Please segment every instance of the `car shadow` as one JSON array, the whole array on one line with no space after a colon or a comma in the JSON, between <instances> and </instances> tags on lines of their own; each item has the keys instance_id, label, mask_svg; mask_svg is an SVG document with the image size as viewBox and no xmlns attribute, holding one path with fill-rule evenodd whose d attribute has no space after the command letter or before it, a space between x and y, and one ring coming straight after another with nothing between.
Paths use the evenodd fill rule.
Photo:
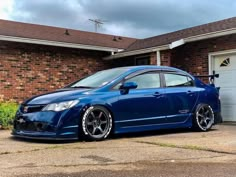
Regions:
<instances>
[{"instance_id":1,"label":"car shadow","mask_svg":"<svg viewBox=\"0 0 236 177\"><path fill-rule=\"evenodd\" d=\"M179 129L166 129L150 131L141 132L129 133L120 134L112 135L114 136L110 137L110 139L114 139L127 138L138 138L143 137L160 136L174 134L179 134L186 133L184 134L193 133L200 133L199 131L195 131L191 129L187 128L181 128ZM216 131L219 129L213 128L208 132Z\"/></svg>"},{"instance_id":2,"label":"car shadow","mask_svg":"<svg viewBox=\"0 0 236 177\"><path fill-rule=\"evenodd\" d=\"M186 133L184 134L193 133L197 133L199 132L188 128L183 129L183 128L179 129L167 129L150 131L146 131L140 132L130 133L114 134L110 136L105 141L115 140L127 138L139 138L143 137L160 136L174 134L179 134ZM47 140L35 139L31 139L16 137L12 136L8 138L15 141L31 143L48 144L68 144L82 142L87 142L87 143L91 142L91 143L95 141L90 141L81 139L75 140ZM209 132L215 131L219 130L217 128L212 128Z\"/></svg>"}]
</instances>

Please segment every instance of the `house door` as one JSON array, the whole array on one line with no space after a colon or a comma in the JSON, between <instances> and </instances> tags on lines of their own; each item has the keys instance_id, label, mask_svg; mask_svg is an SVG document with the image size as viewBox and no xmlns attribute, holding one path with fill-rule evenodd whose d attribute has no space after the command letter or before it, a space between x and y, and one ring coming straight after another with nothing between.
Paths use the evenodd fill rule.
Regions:
<instances>
[{"instance_id":1,"label":"house door","mask_svg":"<svg viewBox=\"0 0 236 177\"><path fill-rule=\"evenodd\" d=\"M236 52L232 54L214 56L213 67L213 71L214 69L217 74L219 74L219 78L216 78L215 83L216 87L220 87L220 95L222 107L222 116L224 121L236 121Z\"/></svg>"}]
</instances>

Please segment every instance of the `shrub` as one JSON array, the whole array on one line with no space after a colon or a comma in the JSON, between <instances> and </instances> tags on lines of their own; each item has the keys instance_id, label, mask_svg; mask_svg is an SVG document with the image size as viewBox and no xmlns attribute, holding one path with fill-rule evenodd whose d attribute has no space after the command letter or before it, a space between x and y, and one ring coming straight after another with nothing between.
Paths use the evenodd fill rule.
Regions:
<instances>
[{"instance_id":1,"label":"shrub","mask_svg":"<svg viewBox=\"0 0 236 177\"><path fill-rule=\"evenodd\" d=\"M14 102L0 102L0 128L2 127L4 129L8 129L12 127L14 117L18 107L18 104Z\"/></svg>"}]
</instances>

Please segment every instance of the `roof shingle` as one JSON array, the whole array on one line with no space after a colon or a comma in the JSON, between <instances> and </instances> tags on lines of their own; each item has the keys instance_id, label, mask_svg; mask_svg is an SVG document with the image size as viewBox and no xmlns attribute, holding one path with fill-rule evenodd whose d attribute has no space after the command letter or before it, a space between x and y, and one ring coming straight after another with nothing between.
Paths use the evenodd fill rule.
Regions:
<instances>
[{"instance_id":1,"label":"roof shingle","mask_svg":"<svg viewBox=\"0 0 236 177\"><path fill-rule=\"evenodd\" d=\"M236 28L236 16L231 18L227 19L202 25L189 28L165 34L144 39L138 39L126 37L115 37L115 41L113 35L102 34L71 29L68 29L69 36L65 34L66 30L65 28L54 27L41 25L31 24L26 23L9 21L5 20L0 20L0 35L26 38L44 40L60 42L88 45L95 46L108 47L112 48L125 49L123 52L136 50L148 48L165 45L178 40L189 37L204 34Z\"/></svg>"},{"instance_id":2,"label":"roof shingle","mask_svg":"<svg viewBox=\"0 0 236 177\"><path fill-rule=\"evenodd\" d=\"M227 30L227 29L236 28L236 17L232 17L234 18L231 18L219 21L206 24L189 28L173 32L157 36L144 39L138 40L128 47L124 52L127 51L140 50L138 49L150 48L152 47L165 45L178 40L189 37L209 33L220 31Z\"/></svg>"},{"instance_id":3,"label":"roof shingle","mask_svg":"<svg viewBox=\"0 0 236 177\"><path fill-rule=\"evenodd\" d=\"M60 42L79 44L97 46L114 48L123 49L127 48L129 45L136 41L137 40L133 38L123 37L119 37L121 38L116 37L116 40L113 40L114 36L113 35L109 35L97 33L81 31L72 29L68 29L68 31L69 35L65 34L66 30L65 28L54 27L41 25L31 24L4 20L0 20L0 35L18 37L34 39L53 41Z\"/></svg>"}]
</instances>

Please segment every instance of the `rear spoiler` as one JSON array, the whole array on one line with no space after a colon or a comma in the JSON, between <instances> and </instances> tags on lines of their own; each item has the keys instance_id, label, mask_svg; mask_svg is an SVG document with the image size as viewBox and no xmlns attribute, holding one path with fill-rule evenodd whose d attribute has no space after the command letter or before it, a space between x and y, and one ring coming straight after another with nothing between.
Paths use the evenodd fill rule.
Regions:
<instances>
[{"instance_id":1,"label":"rear spoiler","mask_svg":"<svg viewBox=\"0 0 236 177\"><path fill-rule=\"evenodd\" d=\"M214 82L215 78L219 78L219 74L215 74L215 72L214 70L212 75L198 75L194 77L201 78L209 78L209 80L210 84L214 84Z\"/></svg>"}]
</instances>

